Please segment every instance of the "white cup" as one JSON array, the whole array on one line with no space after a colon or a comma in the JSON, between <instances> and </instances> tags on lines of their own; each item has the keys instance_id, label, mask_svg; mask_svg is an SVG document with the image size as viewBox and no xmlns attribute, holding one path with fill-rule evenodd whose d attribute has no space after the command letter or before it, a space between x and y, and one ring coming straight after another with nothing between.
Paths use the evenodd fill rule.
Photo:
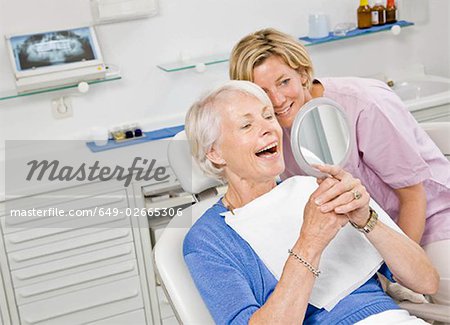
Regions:
<instances>
[{"instance_id":1,"label":"white cup","mask_svg":"<svg viewBox=\"0 0 450 325\"><path fill-rule=\"evenodd\" d=\"M107 144L108 142L109 136L109 132L107 128L103 127L95 127L91 128L91 137L94 142L97 146L102 146Z\"/></svg>"},{"instance_id":2,"label":"white cup","mask_svg":"<svg viewBox=\"0 0 450 325\"><path fill-rule=\"evenodd\" d=\"M329 34L329 26L328 19L327 15L326 15L322 13L317 13L313 14L309 14L309 28L308 37L312 39L315 39L327 37Z\"/></svg>"}]
</instances>

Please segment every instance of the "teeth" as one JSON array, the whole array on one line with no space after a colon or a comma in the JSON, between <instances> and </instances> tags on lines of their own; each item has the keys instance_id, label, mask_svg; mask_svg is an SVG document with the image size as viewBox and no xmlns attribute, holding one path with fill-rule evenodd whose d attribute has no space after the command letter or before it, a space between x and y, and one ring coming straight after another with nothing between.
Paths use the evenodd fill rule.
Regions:
<instances>
[{"instance_id":1,"label":"teeth","mask_svg":"<svg viewBox=\"0 0 450 325\"><path fill-rule=\"evenodd\" d=\"M274 143L270 145L269 145L262 149L257 152L258 153L259 153L272 148L278 145L276 144L278 143Z\"/></svg>"},{"instance_id":2,"label":"teeth","mask_svg":"<svg viewBox=\"0 0 450 325\"><path fill-rule=\"evenodd\" d=\"M276 115L282 115L286 113L290 108L290 106L286 108L281 111L277 112L276 111Z\"/></svg>"}]
</instances>

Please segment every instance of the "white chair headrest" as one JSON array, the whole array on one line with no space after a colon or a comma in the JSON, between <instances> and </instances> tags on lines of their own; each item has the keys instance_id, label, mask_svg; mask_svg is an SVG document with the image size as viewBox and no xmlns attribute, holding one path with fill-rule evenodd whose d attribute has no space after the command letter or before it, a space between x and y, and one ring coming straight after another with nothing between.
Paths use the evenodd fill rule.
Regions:
<instances>
[{"instance_id":1,"label":"white chair headrest","mask_svg":"<svg viewBox=\"0 0 450 325\"><path fill-rule=\"evenodd\" d=\"M197 194L208 189L222 184L220 181L204 174L201 170L196 162L191 155L189 143L186 136L185 131L181 131L173 137L168 146L168 160L171 167L182 187L185 191L193 194Z\"/></svg>"}]
</instances>

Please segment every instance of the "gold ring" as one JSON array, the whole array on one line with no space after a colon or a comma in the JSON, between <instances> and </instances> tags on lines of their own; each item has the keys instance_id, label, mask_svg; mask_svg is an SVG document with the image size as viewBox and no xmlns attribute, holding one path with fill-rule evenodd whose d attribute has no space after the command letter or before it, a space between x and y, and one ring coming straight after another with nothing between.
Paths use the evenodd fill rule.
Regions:
<instances>
[{"instance_id":1,"label":"gold ring","mask_svg":"<svg viewBox=\"0 0 450 325\"><path fill-rule=\"evenodd\" d=\"M361 198L362 196L362 195L358 190L354 190L352 191L353 197L356 201L357 200Z\"/></svg>"}]
</instances>

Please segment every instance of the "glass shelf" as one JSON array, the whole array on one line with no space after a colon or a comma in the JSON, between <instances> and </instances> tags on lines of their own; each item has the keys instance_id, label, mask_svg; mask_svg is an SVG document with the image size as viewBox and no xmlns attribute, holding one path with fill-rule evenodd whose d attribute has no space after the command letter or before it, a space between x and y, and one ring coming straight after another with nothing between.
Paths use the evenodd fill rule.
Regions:
<instances>
[{"instance_id":1,"label":"glass shelf","mask_svg":"<svg viewBox=\"0 0 450 325\"><path fill-rule=\"evenodd\" d=\"M190 69L196 68L197 65L200 64L210 65L219 63L228 62L229 54L222 54L220 55L214 55L202 57L195 58L195 59L169 63L157 65L157 67L161 69L166 72L173 72Z\"/></svg>"},{"instance_id":2,"label":"glass shelf","mask_svg":"<svg viewBox=\"0 0 450 325\"><path fill-rule=\"evenodd\" d=\"M366 29L357 29L350 31L344 36L336 36L330 33L328 37L317 39L311 39L307 37L300 37L299 39L302 44L307 47L351 38L367 35L390 30L395 24L402 28L412 26L414 25L414 23L402 20L395 23L382 25L383 26L376 26ZM186 61L181 61L158 65L156 66L166 72L173 72L196 68L198 64L210 65L227 62L229 61L229 54L223 54L221 55L215 55L193 59Z\"/></svg>"},{"instance_id":3,"label":"glass shelf","mask_svg":"<svg viewBox=\"0 0 450 325\"><path fill-rule=\"evenodd\" d=\"M78 87L78 83L76 84L68 85L55 87L36 90L23 93L19 93L15 90L8 91L4 91L0 92L0 101L5 100L28 96L45 93L58 91L62 90L75 88ZM115 74L115 75L107 77L104 79L95 80L87 81L89 85L107 82L121 79L120 75Z\"/></svg>"},{"instance_id":4,"label":"glass shelf","mask_svg":"<svg viewBox=\"0 0 450 325\"><path fill-rule=\"evenodd\" d=\"M412 26L414 25L414 23L401 20L395 23L387 24L380 26L374 26L370 28L366 29L355 29L349 32L344 36L336 36L331 33L326 37L318 39L311 39L308 37L300 37L299 40L303 42L301 43L306 46L310 46L337 41L345 39L354 38L354 37L368 35L380 32L387 31L391 30L392 27L396 25L402 28Z\"/></svg>"}]
</instances>

